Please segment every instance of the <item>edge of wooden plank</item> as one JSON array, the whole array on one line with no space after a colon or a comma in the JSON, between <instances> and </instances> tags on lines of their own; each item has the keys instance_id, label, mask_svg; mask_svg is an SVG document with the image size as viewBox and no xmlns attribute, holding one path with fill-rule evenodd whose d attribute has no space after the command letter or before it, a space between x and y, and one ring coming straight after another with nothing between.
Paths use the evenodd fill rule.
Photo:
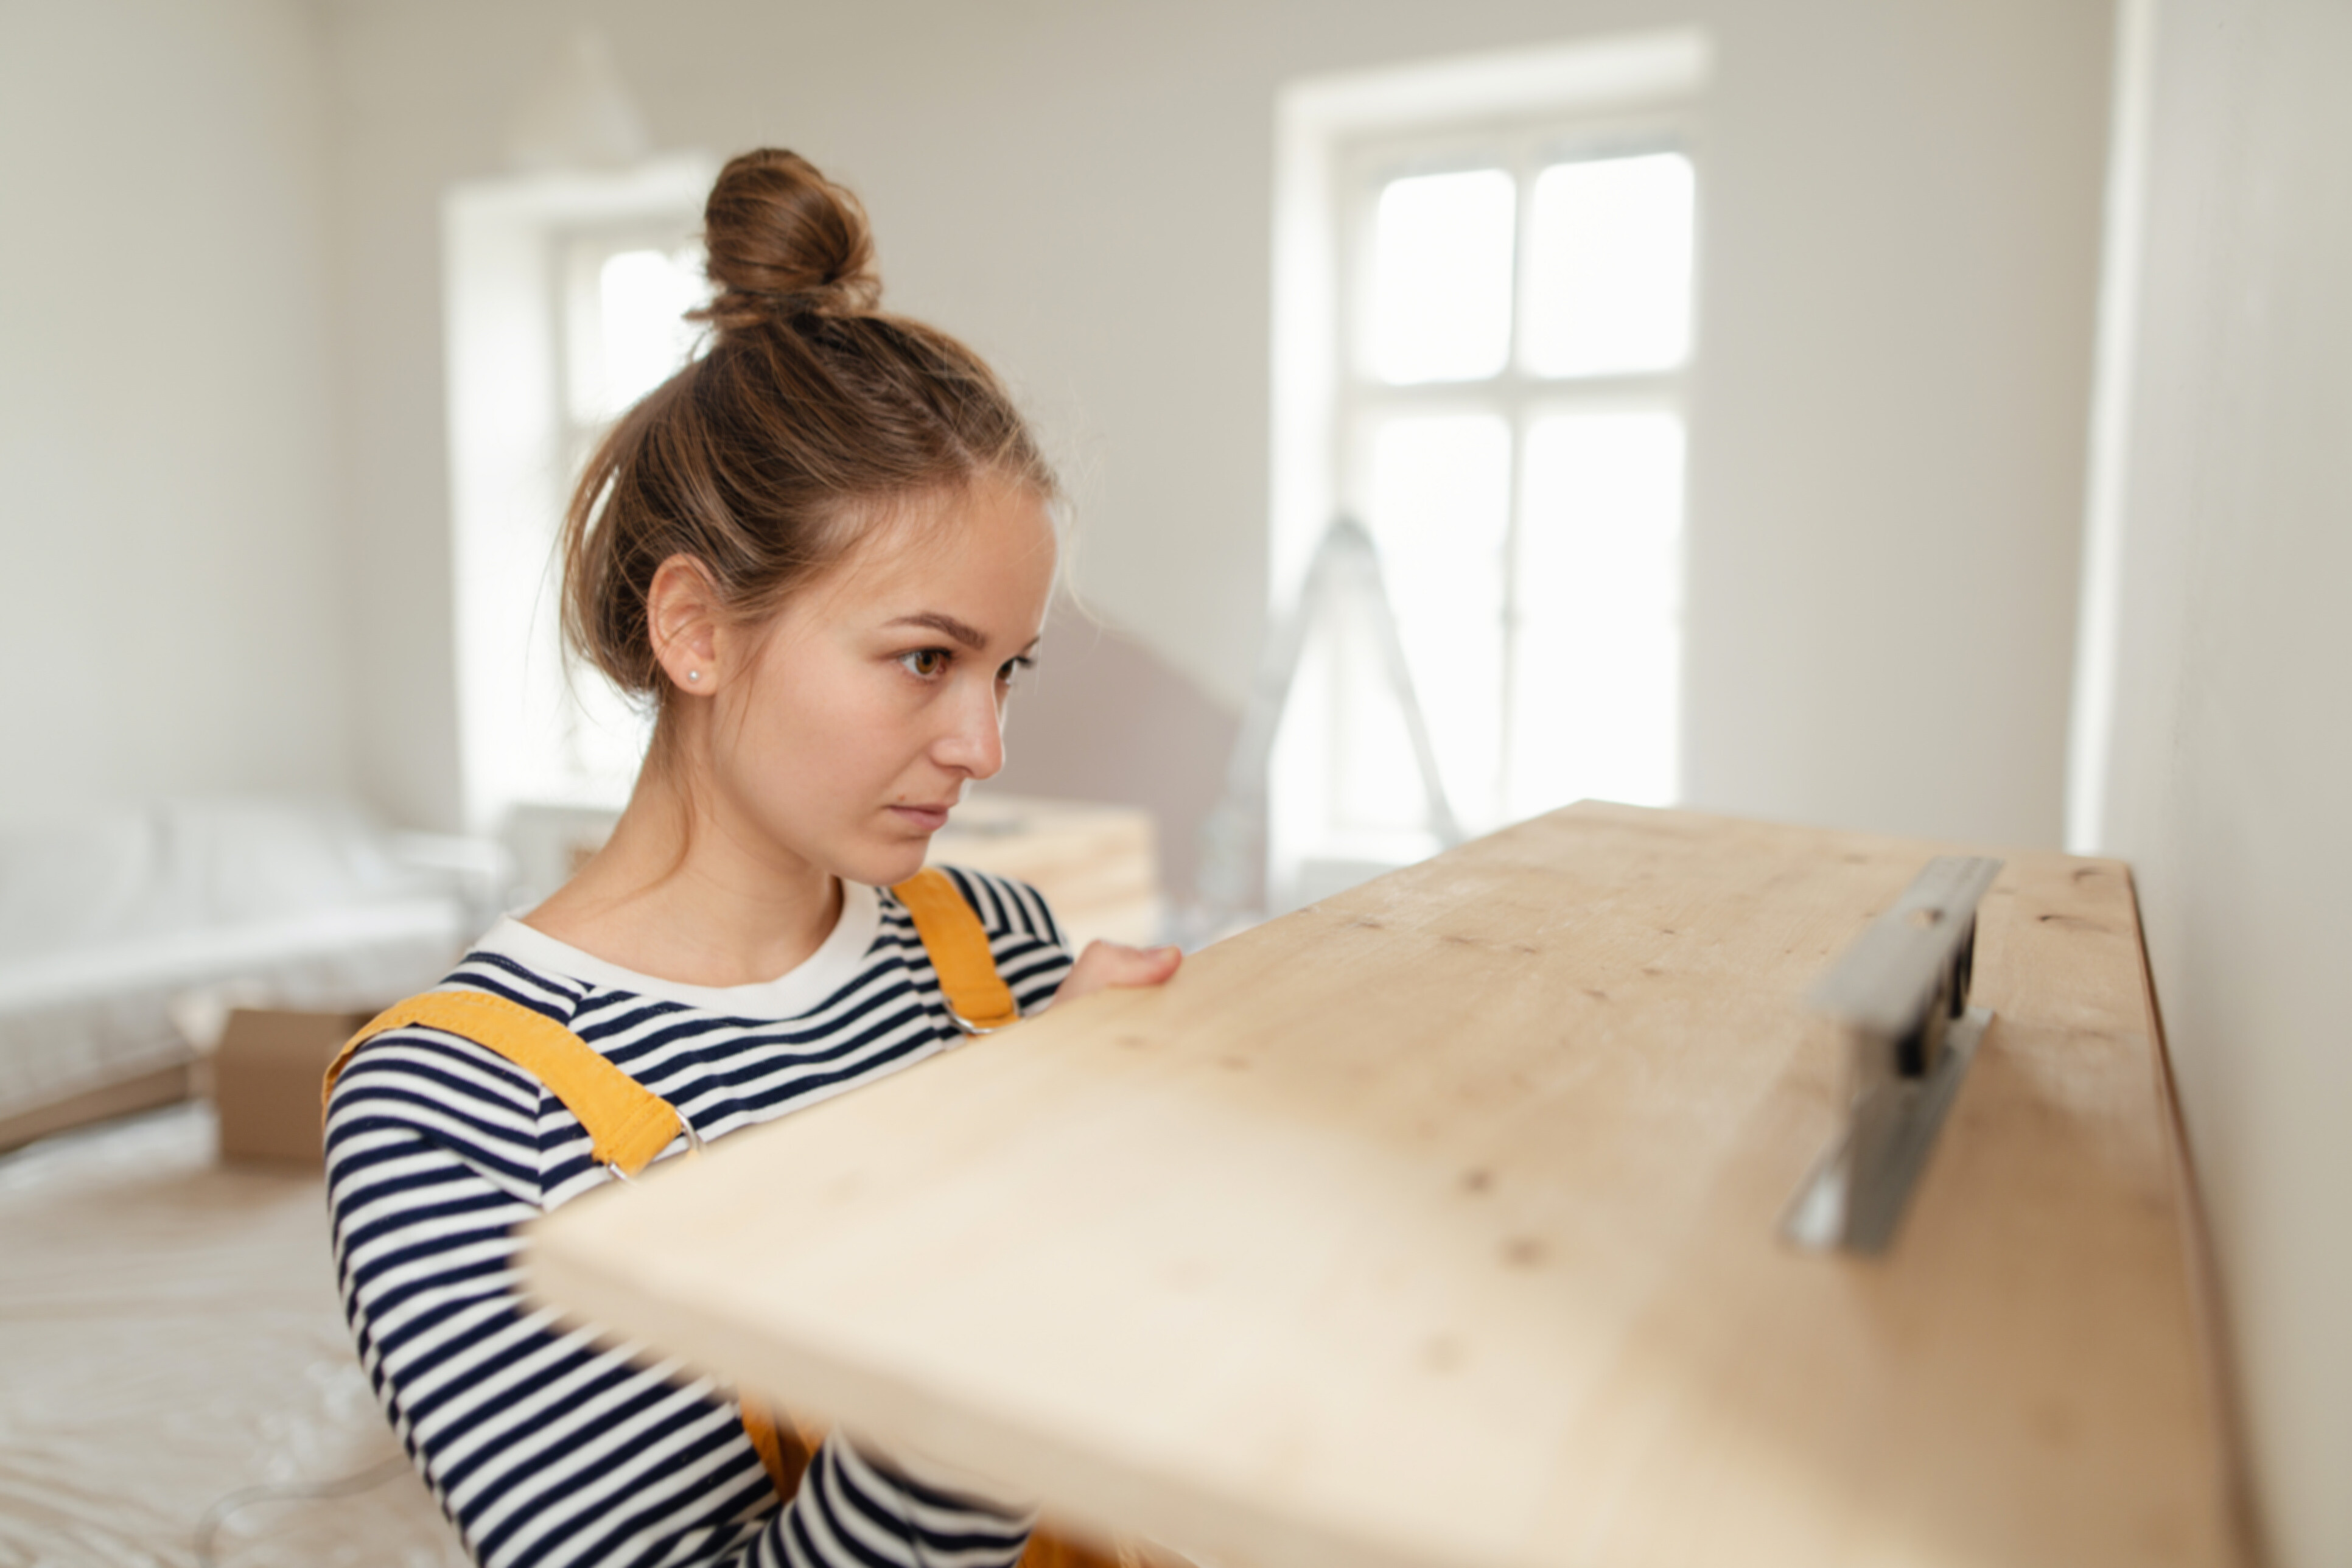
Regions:
<instances>
[{"instance_id":1,"label":"edge of wooden plank","mask_svg":"<svg viewBox=\"0 0 2352 1568\"><path fill-rule=\"evenodd\" d=\"M1014 1413L958 1406L901 1375L833 1352L785 1350L762 1333L713 1314L692 1314L683 1333L676 1318L664 1318L661 1352L699 1368L733 1368L736 1385L777 1401L787 1388L797 1411L821 1413L836 1385L852 1384L867 1416L854 1426L885 1446L969 1468L971 1455L1012 1456L1001 1474L1016 1488L1026 1475L1053 1476L1095 1502L1095 1510L1048 1509L1047 1519L1074 1525L1081 1534L1146 1536L1177 1551L1213 1553L1221 1560L1281 1562L1287 1568L1421 1568L1440 1560L1468 1568L1516 1568L1444 1542L1391 1542L1335 1531L1328 1520L1302 1518L1275 1510L1197 1476L1156 1470L1150 1479L1081 1445L1055 1438ZM551 1226L534 1221L520 1263L526 1296L575 1321L593 1316L598 1327L634 1336L651 1296L642 1277L624 1279L586 1261L568 1246L572 1226ZM566 1206L596 1205L593 1193Z\"/></svg>"},{"instance_id":2,"label":"edge of wooden plank","mask_svg":"<svg viewBox=\"0 0 2352 1568\"><path fill-rule=\"evenodd\" d=\"M2136 879L2127 862L2115 861L2124 874L2139 945L2140 971L2159 1102L2166 1119L2169 1157L2179 1194L2178 1215L2189 1273L2189 1291L2198 1335L2200 1367L2216 1434L2221 1473L2218 1479L2233 1547L2242 1563L2262 1564L2272 1561L2255 1506L2242 1401L2231 1331L2231 1318L2204 1209L2202 1191L2178 1093L2163 1013L2147 950Z\"/></svg>"}]
</instances>

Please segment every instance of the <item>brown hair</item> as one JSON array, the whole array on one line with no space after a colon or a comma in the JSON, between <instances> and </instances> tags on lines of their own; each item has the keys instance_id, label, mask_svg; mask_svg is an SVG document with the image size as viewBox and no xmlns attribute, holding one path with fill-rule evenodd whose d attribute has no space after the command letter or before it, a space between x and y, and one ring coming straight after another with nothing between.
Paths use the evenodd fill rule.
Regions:
<instances>
[{"instance_id":1,"label":"brown hair","mask_svg":"<svg viewBox=\"0 0 2352 1568\"><path fill-rule=\"evenodd\" d=\"M971 349L936 329L877 310L880 289L866 215L856 196L792 152L765 148L733 158L721 172L705 207L705 240L713 300L689 316L712 328L708 348L618 421L586 465L568 510L561 542L565 643L631 696L667 707L670 694L650 640L646 600L662 562L683 553L703 564L729 611L749 621L772 614L797 587L838 561L900 501L1003 475L1054 499L1055 478L1006 390Z\"/></svg>"}]
</instances>

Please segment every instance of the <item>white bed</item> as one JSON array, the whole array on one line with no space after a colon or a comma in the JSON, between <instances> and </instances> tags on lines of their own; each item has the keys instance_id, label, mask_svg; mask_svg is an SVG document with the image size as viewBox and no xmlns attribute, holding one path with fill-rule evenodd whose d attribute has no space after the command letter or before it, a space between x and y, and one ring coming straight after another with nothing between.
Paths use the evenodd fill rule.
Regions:
<instances>
[{"instance_id":1,"label":"white bed","mask_svg":"<svg viewBox=\"0 0 2352 1568\"><path fill-rule=\"evenodd\" d=\"M353 806L330 799L221 798L164 802L72 822L0 831L0 1149L77 1122L185 1097L192 1068L232 1005L361 1009L429 985L490 914L500 889L494 852L457 842L386 833Z\"/></svg>"}]
</instances>

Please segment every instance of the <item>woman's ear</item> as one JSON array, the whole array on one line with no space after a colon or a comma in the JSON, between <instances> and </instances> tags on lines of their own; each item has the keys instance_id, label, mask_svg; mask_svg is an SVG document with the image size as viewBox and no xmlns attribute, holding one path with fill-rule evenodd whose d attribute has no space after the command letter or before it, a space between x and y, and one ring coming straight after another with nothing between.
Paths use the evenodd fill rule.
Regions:
<instances>
[{"instance_id":1,"label":"woman's ear","mask_svg":"<svg viewBox=\"0 0 2352 1568\"><path fill-rule=\"evenodd\" d=\"M694 557L682 553L670 556L659 565L648 587L646 605L649 639L656 660L674 688L687 695L709 695L719 688L725 673L720 667L723 619L719 596L706 567Z\"/></svg>"}]
</instances>

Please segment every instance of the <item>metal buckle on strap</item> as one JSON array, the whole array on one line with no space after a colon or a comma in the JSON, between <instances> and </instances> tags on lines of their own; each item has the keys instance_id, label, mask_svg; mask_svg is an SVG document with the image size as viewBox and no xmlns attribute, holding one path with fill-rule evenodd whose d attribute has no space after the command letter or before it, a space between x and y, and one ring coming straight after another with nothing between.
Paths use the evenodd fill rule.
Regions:
<instances>
[{"instance_id":1,"label":"metal buckle on strap","mask_svg":"<svg viewBox=\"0 0 2352 1568\"><path fill-rule=\"evenodd\" d=\"M1010 1026L1010 1023L989 1026L982 1026L967 1018L950 1005L942 1003L949 1016L960 1031L969 1036L983 1036L998 1032Z\"/></svg>"},{"instance_id":2,"label":"metal buckle on strap","mask_svg":"<svg viewBox=\"0 0 2352 1568\"><path fill-rule=\"evenodd\" d=\"M704 1151L705 1142L691 1121L682 1113L678 1113L677 1118L688 1146L688 1156L700 1154ZM635 1184L635 1180L613 1161L601 1162L611 1177L623 1184Z\"/></svg>"}]
</instances>

